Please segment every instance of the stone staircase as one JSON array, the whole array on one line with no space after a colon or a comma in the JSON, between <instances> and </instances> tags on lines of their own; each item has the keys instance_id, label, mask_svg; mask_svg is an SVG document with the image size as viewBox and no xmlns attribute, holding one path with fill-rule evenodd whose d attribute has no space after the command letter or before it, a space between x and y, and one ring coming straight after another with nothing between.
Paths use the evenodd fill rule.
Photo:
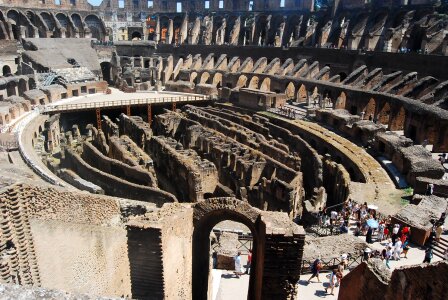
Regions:
<instances>
[{"instance_id":1,"label":"stone staircase","mask_svg":"<svg viewBox=\"0 0 448 300\"><path fill-rule=\"evenodd\" d=\"M16 186L6 191L7 196L0 203L0 278L0 282L9 283L40 286L40 280L38 267L28 215L27 203L23 201L20 195L20 186Z\"/></svg>"}]
</instances>

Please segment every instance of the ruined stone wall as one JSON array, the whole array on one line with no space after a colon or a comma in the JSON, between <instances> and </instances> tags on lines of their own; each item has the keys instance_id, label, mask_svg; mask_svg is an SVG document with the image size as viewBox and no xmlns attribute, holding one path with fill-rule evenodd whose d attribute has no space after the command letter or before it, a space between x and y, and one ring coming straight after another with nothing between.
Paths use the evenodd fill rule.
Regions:
<instances>
[{"instance_id":1,"label":"ruined stone wall","mask_svg":"<svg viewBox=\"0 0 448 300\"><path fill-rule=\"evenodd\" d=\"M89 142L85 141L83 145L83 151L81 156L85 162L94 168L111 175L136 184L146 186L153 187L157 187L157 181L154 176L154 175L139 166L130 166L120 161L105 156Z\"/></svg>"},{"instance_id":2,"label":"ruined stone wall","mask_svg":"<svg viewBox=\"0 0 448 300\"><path fill-rule=\"evenodd\" d=\"M448 281L448 264L445 260L430 264L424 264L413 266L409 266L397 268L392 274L388 290L386 296L386 300L399 299L442 299L446 298L447 292L446 282Z\"/></svg>"},{"instance_id":3,"label":"ruined stone wall","mask_svg":"<svg viewBox=\"0 0 448 300\"><path fill-rule=\"evenodd\" d=\"M83 178L85 178L104 189L108 195L154 203L158 206L162 206L165 202L176 202L175 197L171 194L155 188L135 184L103 172L90 166L77 154L72 149L67 149L65 152L64 159L62 163L63 167L66 167L72 170L78 174Z\"/></svg>"},{"instance_id":4,"label":"ruined stone wall","mask_svg":"<svg viewBox=\"0 0 448 300\"><path fill-rule=\"evenodd\" d=\"M192 150L186 150L176 147L177 141L171 140L159 136L155 136L150 140L148 149L153 157L157 169L168 178L174 179L176 183L175 189L181 201L191 202L195 202L203 200L206 193L212 194L216 187L218 180L218 174L216 166L207 161L202 159Z\"/></svg>"},{"instance_id":5,"label":"ruined stone wall","mask_svg":"<svg viewBox=\"0 0 448 300\"><path fill-rule=\"evenodd\" d=\"M345 300L370 299L384 299L385 293L388 287L390 277L390 273L383 265L382 261L374 261L371 263L362 262L362 263L342 278L339 292L338 299Z\"/></svg>"},{"instance_id":6,"label":"ruined stone wall","mask_svg":"<svg viewBox=\"0 0 448 300\"><path fill-rule=\"evenodd\" d=\"M130 137L132 141L133 141L141 148L146 151L146 143L152 136L152 132L151 128L149 124L143 121L142 117L135 116L129 117L124 114L120 114L120 132L122 135L126 135Z\"/></svg>"},{"instance_id":7,"label":"ruined stone wall","mask_svg":"<svg viewBox=\"0 0 448 300\"><path fill-rule=\"evenodd\" d=\"M127 258L126 233L119 225L121 217L121 205L116 199L94 196L84 193L76 193L61 191L51 188L23 185L15 185L1 191L1 200L0 205L6 205L2 211L3 229L19 229L13 226L20 224L21 233L17 239L9 232L5 231L1 236L0 250L11 253L2 253L1 265L2 269L2 277L0 281L13 282L3 276L8 274L3 260L11 256L8 260L28 272L24 273L16 273L15 283L30 284L74 292L115 296L130 295L129 263ZM2 239L8 239L12 237L12 247ZM19 259L13 257L11 252L15 252ZM10 220L8 214L14 218Z\"/></svg>"},{"instance_id":8,"label":"ruined stone wall","mask_svg":"<svg viewBox=\"0 0 448 300\"><path fill-rule=\"evenodd\" d=\"M328 159L324 159L323 164L323 185L325 188L327 195L327 202L325 206L327 207L343 203L348 199L350 192L350 176L343 166L332 161Z\"/></svg>"}]
</instances>

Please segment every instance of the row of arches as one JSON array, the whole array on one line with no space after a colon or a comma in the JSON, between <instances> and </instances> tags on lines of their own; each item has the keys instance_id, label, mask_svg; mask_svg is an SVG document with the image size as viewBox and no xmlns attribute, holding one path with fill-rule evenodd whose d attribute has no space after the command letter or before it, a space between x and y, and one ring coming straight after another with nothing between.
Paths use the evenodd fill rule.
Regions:
<instances>
[{"instance_id":1,"label":"row of arches","mask_svg":"<svg viewBox=\"0 0 448 300\"><path fill-rule=\"evenodd\" d=\"M212 84L219 88L223 86L230 88L247 88L270 92L282 93L286 94L288 100L301 103L307 102L311 105L317 105L322 101L328 101L332 109L344 109L355 115L359 115L364 119L373 121L387 126L389 130L394 131L404 130L407 115L404 106L399 103L393 105L386 99L376 99L372 97L367 100L363 100L363 98L348 97L346 93L338 88L332 89L296 81L279 80L275 81L268 76L261 76L257 74L241 74L235 79L225 78L221 72L212 73L206 72L192 72L190 75L190 82L196 84Z\"/></svg>"},{"instance_id":2,"label":"row of arches","mask_svg":"<svg viewBox=\"0 0 448 300\"><path fill-rule=\"evenodd\" d=\"M90 14L83 18L80 14L76 13L71 14L59 12L35 12L31 10L22 11L11 9L6 12L6 14L0 11L0 22L4 26L0 26L0 39L12 39L19 40L22 38L76 38L91 37L100 40L104 40L106 33L103 21L96 15Z\"/></svg>"}]
</instances>

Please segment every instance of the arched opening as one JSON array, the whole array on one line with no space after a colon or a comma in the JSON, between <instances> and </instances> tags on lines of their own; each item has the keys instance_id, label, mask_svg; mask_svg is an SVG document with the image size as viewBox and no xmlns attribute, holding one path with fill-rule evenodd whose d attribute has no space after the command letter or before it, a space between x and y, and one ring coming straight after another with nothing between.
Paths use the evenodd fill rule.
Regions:
<instances>
[{"instance_id":1,"label":"arched opening","mask_svg":"<svg viewBox=\"0 0 448 300\"><path fill-rule=\"evenodd\" d=\"M253 89L258 89L259 79L257 76L253 76L255 77L252 77L249 83L249 84L248 88Z\"/></svg>"},{"instance_id":2,"label":"arched opening","mask_svg":"<svg viewBox=\"0 0 448 300\"><path fill-rule=\"evenodd\" d=\"M200 80L200 84L204 84L208 83L208 82L210 78L210 74L207 72L203 72L205 73L202 73Z\"/></svg>"},{"instance_id":3,"label":"arched opening","mask_svg":"<svg viewBox=\"0 0 448 300\"><path fill-rule=\"evenodd\" d=\"M390 106L388 102L385 102L382 106L382 107L379 111L377 117L378 122L382 124L387 125L389 124L390 114Z\"/></svg>"},{"instance_id":4,"label":"arched opening","mask_svg":"<svg viewBox=\"0 0 448 300\"><path fill-rule=\"evenodd\" d=\"M249 284L250 265L248 263L249 255L252 255L253 241L253 235L250 229L242 223L227 220L220 222L213 227L210 237L212 264L210 276L213 282L219 282L219 288L213 287L213 293L219 292L215 290L230 290L238 285L237 293L232 293L237 299L247 299L248 288Z\"/></svg>"},{"instance_id":5,"label":"arched opening","mask_svg":"<svg viewBox=\"0 0 448 300\"><path fill-rule=\"evenodd\" d=\"M222 74L220 73L216 73L213 78L213 85L214 85L218 88L222 87Z\"/></svg>"},{"instance_id":6,"label":"arched opening","mask_svg":"<svg viewBox=\"0 0 448 300\"><path fill-rule=\"evenodd\" d=\"M249 284L248 299L254 299L255 286L257 282L261 282L262 278L258 278L260 274L257 267L257 257L261 249L258 245L259 241L257 229L259 218L254 218L250 211L244 214L234 210L224 208L206 211L199 219L194 221L193 244L193 277L192 279L193 299L203 300L208 299L209 290L208 290L212 266L210 257L212 257L210 235L214 227L223 221L232 221L243 225L250 230L251 235L253 239L252 259L251 270L249 277ZM237 203L240 205L248 206L248 204Z\"/></svg>"},{"instance_id":7,"label":"arched opening","mask_svg":"<svg viewBox=\"0 0 448 300\"><path fill-rule=\"evenodd\" d=\"M334 107L336 109L344 109L346 106L346 94L343 92L341 92L341 93L337 99L336 100Z\"/></svg>"},{"instance_id":8,"label":"arched opening","mask_svg":"<svg viewBox=\"0 0 448 300\"><path fill-rule=\"evenodd\" d=\"M140 32L136 31L134 31L131 36L131 40L135 41L137 40L141 40L142 38L142 36Z\"/></svg>"},{"instance_id":9,"label":"arched opening","mask_svg":"<svg viewBox=\"0 0 448 300\"><path fill-rule=\"evenodd\" d=\"M247 76L243 75L241 75L238 79L236 86L238 88L244 88L246 86L247 80L248 79Z\"/></svg>"},{"instance_id":10,"label":"arched opening","mask_svg":"<svg viewBox=\"0 0 448 300\"><path fill-rule=\"evenodd\" d=\"M7 83L7 96L10 97L8 96L13 96L17 95L16 87L17 87L16 83L13 81L11 81Z\"/></svg>"},{"instance_id":11,"label":"arched opening","mask_svg":"<svg viewBox=\"0 0 448 300\"><path fill-rule=\"evenodd\" d=\"M30 91L31 89L35 89L36 88L36 84L34 79L32 78L30 78L28 82L29 87Z\"/></svg>"},{"instance_id":12,"label":"arched opening","mask_svg":"<svg viewBox=\"0 0 448 300\"><path fill-rule=\"evenodd\" d=\"M262 82L260 86L260 90L263 91L270 91L270 87L271 81L269 77L265 78Z\"/></svg>"},{"instance_id":13,"label":"arched opening","mask_svg":"<svg viewBox=\"0 0 448 300\"><path fill-rule=\"evenodd\" d=\"M301 86L299 88L297 95L297 102L302 103L307 101L307 92L306 88L302 83Z\"/></svg>"},{"instance_id":14,"label":"arched opening","mask_svg":"<svg viewBox=\"0 0 448 300\"><path fill-rule=\"evenodd\" d=\"M340 79L341 82L345 80L347 78L347 74L345 72L341 72L337 75L339 75Z\"/></svg>"},{"instance_id":15,"label":"arched opening","mask_svg":"<svg viewBox=\"0 0 448 300\"><path fill-rule=\"evenodd\" d=\"M20 79L18 83L18 92L19 96L22 96L24 92L25 92L29 89L27 87L27 83L24 79Z\"/></svg>"},{"instance_id":16,"label":"arched opening","mask_svg":"<svg viewBox=\"0 0 448 300\"><path fill-rule=\"evenodd\" d=\"M393 111L391 119L389 121L389 130L394 131L399 131L404 129L405 118L406 116L406 112L403 106L399 106L401 107L397 110L399 111Z\"/></svg>"},{"instance_id":17,"label":"arched opening","mask_svg":"<svg viewBox=\"0 0 448 300\"><path fill-rule=\"evenodd\" d=\"M8 76L12 75L11 73L11 69L8 65L4 65L2 69L2 72L3 76Z\"/></svg>"},{"instance_id":18,"label":"arched opening","mask_svg":"<svg viewBox=\"0 0 448 300\"><path fill-rule=\"evenodd\" d=\"M100 64L103 78L104 81L108 82L108 84L111 84L111 66L110 62L103 62Z\"/></svg>"},{"instance_id":19,"label":"arched opening","mask_svg":"<svg viewBox=\"0 0 448 300\"><path fill-rule=\"evenodd\" d=\"M285 92L285 93L287 97L287 99L291 100L295 100L295 87L293 83L291 82L290 81L286 87Z\"/></svg>"},{"instance_id":20,"label":"arched opening","mask_svg":"<svg viewBox=\"0 0 448 300\"><path fill-rule=\"evenodd\" d=\"M374 99L372 97L367 104L364 111L365 113L365 119L373 121L375 115L376 107L376 103Z\"/></svg>"},{"instance_id":21,"label":"arched opening","mask_svg":"<svg viewBox=\"0 0 448 300\"><path fill-rule=\"evenodd\" d=\"M90 30L92 35L92 38L95 38L102 41L105 36L105 28L103 25L102 21L95 15L88 15L85 19L86 24Z\"/></svg>"},{"instance_id":22,"label":"arched opening","mask_svg":"<svg viewBox=\"0 0 448 300\"><path fill-rule=\"evenodd\" d=\"M192 72L190 75L190 83L196 83L196 79L198 74L196 72Z\"/></svg>"}]
</instances>

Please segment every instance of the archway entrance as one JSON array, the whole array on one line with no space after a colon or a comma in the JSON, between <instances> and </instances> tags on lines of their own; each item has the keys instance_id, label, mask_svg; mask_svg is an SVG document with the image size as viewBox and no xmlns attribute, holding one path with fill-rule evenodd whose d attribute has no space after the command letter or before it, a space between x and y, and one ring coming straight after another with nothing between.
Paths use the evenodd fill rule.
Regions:
<instances>
[{"instance_id":1,"label":"archway entrance","mask_svg":"<svg viewBox=\"0 0 448 300\"><path fill-rule=\"evenodd\" d=\"M103 62L100 64L101 68L103 77L103 80L107 82L109 84L111 84L111 64L108 62Z\"/></svg>"},{"instance_id":2,"label":"archway entrance","mask_svg":"<svg viewBox=\"0 0 448 300\"><path fill-rule=\"evenodd\" d=\"M243 224L250 230L252 237L252 262L250 270L247 299L293 299L296 294L296 289L272 289L271 286L295 286L299 280L305 233L298 225L291 221L286 213L278 212L265 212L253 207L248 203L229 197L224 198L211 198L194 204L193 209L192 267L192 299L205 300L212 295L209 291L211 263L211 249L210 234L214 227L221 222L228 220Z\"/></svg>"},{"instance_id":3,"label":"archway entrance","mask_svg":"<svg viewBox=\"0 0 448 300\"><path fill-rule=\"evenodd\" d=\"M193 287L193 299L197 299L204 300L211 299L211 294L212 290L209 290L209 284L211 281L211 272L213 265L211 262L212 252L210 237L212 230L220 223L224 221L228 222L231 221L242 224L249 229L253 238L253 251L251 270L250 275L242 275L249 276L249 280L248 299L256 299L255 295L257 290L255 286L257 281L261 283L262 278L257 261L259 247L258 246L258 236L256 228L258 218L251 218L251 214L245 215L234 210L224 209L212 210L195 222L193 237ZM250 205L244 203L245 209L254 210Z\"/></svg>"},{"instance_id":4,"label":"archway entrance","mask_svg":"<svg viewBox=\"0 0 448 300\"><path fill-rule=\"evenodd\" d=\"M136 31L132 33L131 38L133 40L139 40L143 39L140 37L142 37L140 32Z\"/></svg>"},{"instance_id":5,"label":"archway entrance","mask_svg":"<svg viewBox=\"0 0 448 300\"><path fill-rule=\"evenodd\" d=\"M247 299L248 288L250 276L250 266L248 265L249 255L251 255L253 243L252 233L248 227L241 223L230 221L222 221L213 228L210 236L212 264L209 279L210 284L209 299L211 294L213 299Z\"/></svg>"},{"instance_id":6,"label":"archway entrance","mask_svg":"<svg viewBox=\"0 0 448 300\"><path fill-rule=\"evenodd\" d=\"M6 76L11 75L11 69L8 65L4 65L6 66L3 66L2 71L3 76Z\"/></svg>"}]
</instances>

